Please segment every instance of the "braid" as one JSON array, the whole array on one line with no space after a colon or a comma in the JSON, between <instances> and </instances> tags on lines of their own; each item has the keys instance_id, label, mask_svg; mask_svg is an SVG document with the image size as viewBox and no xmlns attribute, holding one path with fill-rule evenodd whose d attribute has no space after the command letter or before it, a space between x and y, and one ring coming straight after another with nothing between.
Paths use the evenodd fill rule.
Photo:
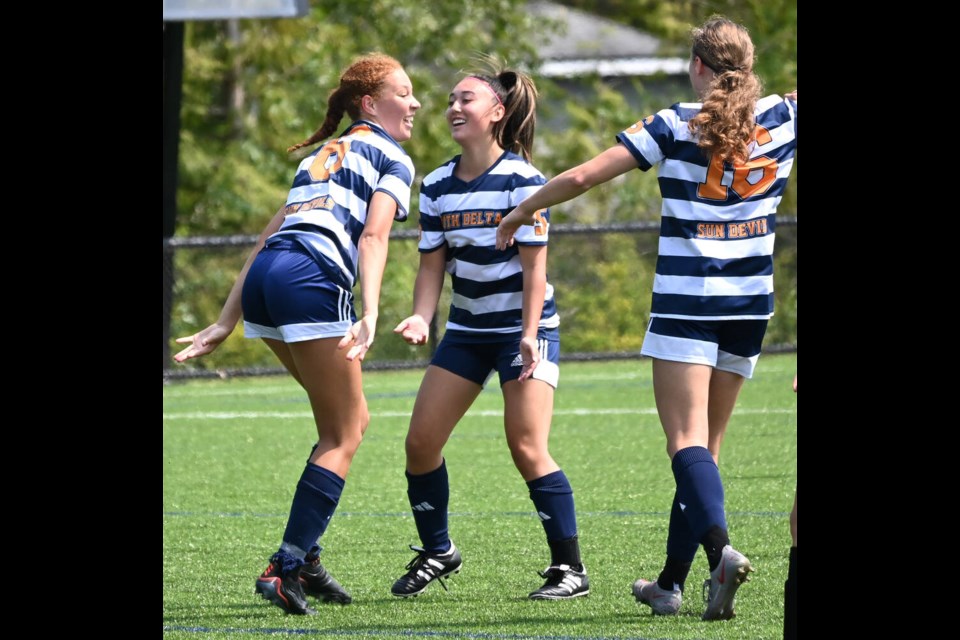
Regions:
<instances>
[{"instance_id":1,"label":"braid","mask_svg":"<svg viewBox=\"0 0 960 640\"><path fill-rule=\"evenodd\" d=\"M322 124L309 138L288 148L288 153L324 140L330 137L336 130L345 113L355 120L360 118L362 112L361 105L362 98L367 95L378 96L387 75L402 67L396 59L382 53L371 53L359 57L342 73L338 87L329 94L327 112Z\"/></svg>"},{"instance_id":2,"label":"braid","mask_svg":"<svg viewBox=\"0 0 960 640\"><path fill-rule=\"evenodd\" d=\"M343 116L345 109L341 101L344 91L339 87L332 91L328 99L328 109L324 120L320 127L307 139L288 148L286 152L290 153L306 146L309 146L326 139L336 130Z\"/></svg>"}]
</instances>

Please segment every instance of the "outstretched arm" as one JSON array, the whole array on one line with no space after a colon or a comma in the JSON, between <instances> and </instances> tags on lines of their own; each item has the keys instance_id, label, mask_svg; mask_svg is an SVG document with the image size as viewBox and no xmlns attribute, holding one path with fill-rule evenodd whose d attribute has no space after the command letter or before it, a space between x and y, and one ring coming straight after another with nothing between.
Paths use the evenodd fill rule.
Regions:
<instances>
[{"instance_id":1,"label":"outstretched arm","mask_svg":"<svg viewBox=\"0 0 960 640\"><path fill-rule=\"evenodd\" d=\"M381 286L388 253L388 244L389 234L397 207L396 201L385 192L376 192L371 199L363 232L358 242L358 274L360 279L362 314L360 320L351 327L338 345L339 350L349 347L346 356L347 360L352 361L357 358L362 361L373 342L375 335Z\"/></svg>"},{"instance_id":2,"label":"outstretched arm","mask_svg":"<svg viewBox=\"0 0 960 640\"><path fill-rule=\"evenodd\" d=\"M638 167L636 160L624 145L617 144L584 163L564 172L547 182L541 189L525 200L501 220L497 233L497 248L502 249L513 244L513 236L521 225L533 223L534 213L541 209L548 208L581 195L591 188Z\"/></svg>"},{"instance_id":3,"label":"outstretched arm","mask_svg":"<svg viewBox=\"0 0 960 640\"><path fill-rule=\"evenodd\" d=\"M241 295L246 276L254 259L264 246L265 240L279 229L285 216L282 207L270 221L261 233L256 244L250 253L231 290L216 322L194 335L178 338L175 343L189 345L173 357L176 362L181 363L191 358L197 357L208 354L217 348L233 331L241 316Z\"/></svg>"}]
</instances>

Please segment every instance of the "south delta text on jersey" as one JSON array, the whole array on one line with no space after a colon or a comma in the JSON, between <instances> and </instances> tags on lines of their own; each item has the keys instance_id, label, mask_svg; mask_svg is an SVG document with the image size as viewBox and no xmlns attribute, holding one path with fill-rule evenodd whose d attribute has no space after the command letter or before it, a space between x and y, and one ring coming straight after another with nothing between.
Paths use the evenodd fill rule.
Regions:
<instances>
[{"instance_id":1,"label":"south delta text on jersey","mask_svg":"<svg viewBox=\"0 0 960 640\"><path fill-rule=\"evenodd\" d=\"M492 211L468 211L444 213L440 217L443 230L447 230L471 227L497 227L503 216L510 212ZM534 219L532 225L534 229L534 235L538 236L545 235L546 227L544 223L544 215L547 209L540 209L534 213Z\"/></svg>"},{"instance_id":2,"label":"south delta text on jersey","mask_svg":"<svg viewBox=\"0 0 960 640\"><path fill-rule=\"evenodd\" d=\"M498 226L502 216L501 212L497 211L464 211L460 212L443 213L441 217L442 226L444 230L466 227L481 227Z\"/></svg>"}]
</instances>

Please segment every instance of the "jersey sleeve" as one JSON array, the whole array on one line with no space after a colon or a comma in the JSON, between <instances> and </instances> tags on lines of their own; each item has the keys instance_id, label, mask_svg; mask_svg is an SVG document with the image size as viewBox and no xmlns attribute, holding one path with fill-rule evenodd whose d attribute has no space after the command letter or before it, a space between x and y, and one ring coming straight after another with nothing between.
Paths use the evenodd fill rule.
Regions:
<instances>
[{"instance_id":1,"label":"jersey sleeve","mask_svg":"<svg viewBox=\"0 0 960 640\"><path fill-rule=\"evenodd\" d=\"M384 167L375 191L381 191L391 196L397 203L397 211L394 218L397 221L402 222L407 219L410 202L411 190L414 173L414 167L408 156L403 158L389 160Z\"/></svg>"},{"instance_id":2,"label":"jersey sleeve","mask_svg":"<svg viewBox=\"0 0 960 640\"><path fill-rule=\"evenodd\" d=\"M422 253L428 253L436 250L444 245L445 240L441 217L435 200L428 196L421 187L419 198L419 207L420 215L419 219L420 235L417 249Z\"/></svg>"},{"instance_id":3,"label":"jersey sleeve","mask_svg":"<svg viewBox=\"0 0 960 640\"><path fill-rule=\"evenodd\" d=\"M514 237L516 243L520 245L547 245L549 237L549 220L550 214L549 209L540 209L534 215L534 221L532 225L523 225L519 227ZM545 177L537 171L536 174L528 177L516 175L516 183L511 192L510 199L511 210L539 190L546 182Z\"/></svg>"},{"instance_id":4,"label":"jersey sleeve","mask_svg":"<svg viewBox=\"0 0 960 640\"><path fill-rule=\"evenodd\" d=\"M676 111L668 108L641 120L617 135L616 139L627 148L636 160L640 169L644 171L661 162L668 156L676 141L675 128L678 120Z\"/></svg>"}]
</instances>

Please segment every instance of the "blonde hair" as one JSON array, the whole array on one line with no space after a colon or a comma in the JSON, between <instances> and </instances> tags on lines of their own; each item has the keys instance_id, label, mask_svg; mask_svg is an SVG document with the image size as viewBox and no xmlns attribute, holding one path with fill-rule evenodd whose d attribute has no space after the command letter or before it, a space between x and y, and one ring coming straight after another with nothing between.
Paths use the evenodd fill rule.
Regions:
<instances>
[{"instance_id":1,"label":"blonde hair","mask_svg":"<svg viewBox=\"0 0 960 640\"><path fill-rule=\"evenodd\" d=\"M328 98L328 106L325 118L320 127L307 139L288 148L288 153L327 139L337 128L345 112L355 121L361 114L361 100L366 94L377 98L387 76L403 66L395 59L383 53L371 53L356 58L348 68L342 73L338 87L332 90Z\"/></svg>"},{"instance_id":2,"label":"blonde hair","mask_svg":"<svg viewBox=\"0 0 960 640\"><path fill-rule=\"evenodd\" d=\"M701 111L688 122L690 132L698 136L698 147L708 156L717 154L726 161L746 162L749 152L749 144L753 139L755 127L754 112L756 103L762 93L762 82L753 72L755 48L745 27L720 16L714 16L692 32L692 56L699 57L702 63L715 73L704 100Z\"/></svg>"},{"instance_id":3,"label":"blonde hair","mask_svg":"<svg viewBox=\"0 0 960 640\"><path fill-rule=\"evenodd\" d=\"M538 91L532 79L522 72L506 68L502 62L490 55L478 59L485 72L469 73L468 76L480 79L489 85L505 109L504 117L493 125L493 135L500 147L521 155L527 162L532 162L532 150L535 132Z\"/></svg>"}]
</instances>

